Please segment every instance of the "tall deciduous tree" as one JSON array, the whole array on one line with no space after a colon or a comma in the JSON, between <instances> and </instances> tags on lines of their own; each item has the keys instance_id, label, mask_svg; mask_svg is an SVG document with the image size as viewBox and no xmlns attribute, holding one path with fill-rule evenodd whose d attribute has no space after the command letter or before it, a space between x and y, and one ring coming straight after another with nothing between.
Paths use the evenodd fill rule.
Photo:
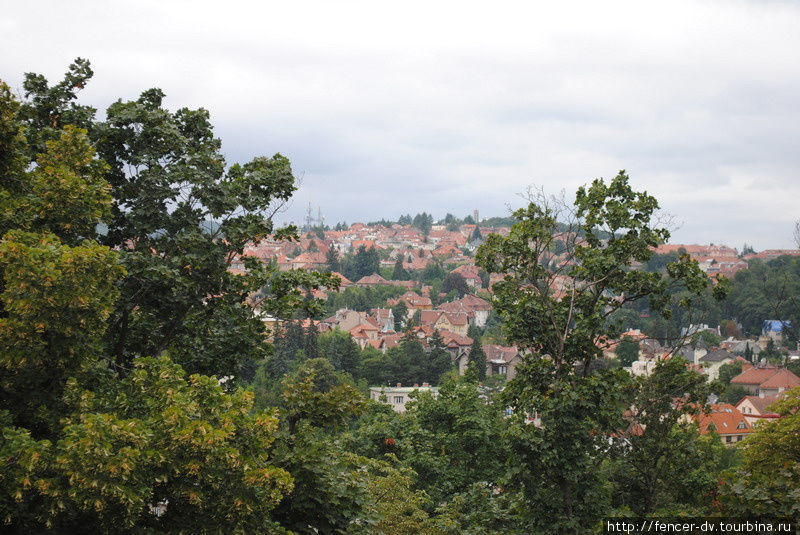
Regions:
<instances>
[{"instance_id":1,"label":"tall deciduous tree","mask_svg":"<svg viewBox=\"0 0 800 535\"><path fill-rule=\"evenodd\" d=\"M252 411L252 395L240 390L227 395L217 378L187 374L170 356L190 370L220 375L237 374L244 357L259 358L265 329L245 300L261 290L261 310L278 313L314 308L298 286L312 287L328 281L324 276L296 272L282 273L247 259L248 274L236 276L226 270L232 259L242 253L244 244L271 231L269 206L286 198L294 188L288 160L278 155L225 169L204 110L171 112L161 108L162 92L150 89L134 102L113 104L103 124L93 123L93 109L75 104L75 94L92 75L87 62L78 60L63 81L51 87L41 75L26 76L26 103L18 104L4 84L0 84L0 277L0 457L5 461L0 481L0 520L9 532L212 531L266 532L280 530L272 511L292 489L294 478L271 461L279 421L273 412ZM107 163L96 158L89 138L95 139ZM99 223L104 223L109 232L98 237Z\"/></svg>"},{"instance_id":2,"label":"tall deciduous tree","mask_svg":"<svg viewBox=\"0 0 800 535\"><path fill-rule=\"evenodd\" d=\"M560 533L580 533L589 522L596 521L608 507L608 492L597 470L609 449L608 437L623 426L624 388L631 380L623 370L594 369L591 362L602 357L599 341L605 337L618 337L621 327L607 321L608 316L628 302L648 297L652 311L669 314L668 281L663 275L630 269L634 262L646 263L655 247L669 238L669 232L652 224L658 204L654 197L633 190L624 171L608 183L600 179L577 191L573 208L564 200L533 194L529 206L515 212L516 223L507 237L491 234L477 253L477 264L492 273L504 274L503 280L494 284L493 307L501 314L509 341L530 352L503 394L515 413L507 430L515 466L510 481L523 491L530 512L549 510L550 515L529 515L530 527ZM696 294L707 286L707 277L687 255L667 267L668 277ZM565 250L560 263L554 263L550 251L558 233ZM537 417L537 425L528 425L526 417ZM724 290L724 284L717 287L718 294Z\"/></svg>"},{"instance_id":3,"label":"tall deciduous tree","mask_svg":"<svg viewBox=\"0 0 800 535\"><path fill-rule=\"evenodd\" d=\"M318 274L278 271L276 267L246 259L247 273L239 276L227 271L232 260L243 253L246 243L259 240L274 231L271 217L295 189L290 163L284 156L258 157L245 164L226 165L219 140L214 137L208 113L205 109L170 111L163 107L164 93L156 88L145 91L137 100L111 104L103 122L94 122L93 109L75 105L76 91L85 85L92 74L87 62L76 59L64 81L51 87L41 75L27 74L25 85L27 100L21 110L30 144L35 145L54 139L55 131L69 120L88 128L99 154L109 167L103 178L110 183L113 200L102 244L118 250L127 274L120 286L120 294L107 334L106 351L120 370L126 370L136 355L156 355L168 350L173 358L191 372L236 376L241 372L243 357L262 358L263 326L245 300L258 289L271 298L262 301L264 313L285 314L287 308L313 307L315 303L305 300L300 287L318 287L331 281ZM279 236L293 236L293 229L277 231ZM83 202L92 202L88 189Z\"/></svg>"}]
</instances>

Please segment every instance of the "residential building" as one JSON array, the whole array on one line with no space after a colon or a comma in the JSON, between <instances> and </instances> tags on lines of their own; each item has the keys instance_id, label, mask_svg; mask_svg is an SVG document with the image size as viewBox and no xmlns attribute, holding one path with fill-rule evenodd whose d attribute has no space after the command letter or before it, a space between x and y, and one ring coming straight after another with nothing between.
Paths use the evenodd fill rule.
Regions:
<instances>
[{"instance_id":1,"label":"residential building","mask_svg":"<svg viewBox=\"0 0 800 535\"><path fill-rule=\"evenodd\" d=\"M701 413L696 417L701 434L707 434L713 431L719 435L723 443L727 446L731 446L741 441L748 435L754 431L744 416L737 408L730 404L724 403L711 405L711 412L707 414Z\"/></svg>"},{"instance_id":2,"label":"residential building","mask_svg":"<svg viewBox=\"0 0 800 535\"><path fill-rule=\"evenodd\" d=\"M401 383L397 383L396 387L370 387L370 399L388 404L392 407L395 412L402 413L406 412L406 404L412 400L411 394L414 392L430 392L434 397L438 397L438 388L430 386L428 383L423 383L422 386L416 385L409 387L403 387Z\"/></svg>"}]
</instances>

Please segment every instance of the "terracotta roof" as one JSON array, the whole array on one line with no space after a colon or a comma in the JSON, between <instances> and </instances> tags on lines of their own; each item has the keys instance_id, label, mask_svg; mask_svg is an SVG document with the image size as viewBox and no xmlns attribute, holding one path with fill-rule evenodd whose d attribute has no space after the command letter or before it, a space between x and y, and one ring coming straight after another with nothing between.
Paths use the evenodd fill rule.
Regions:
<instances>
[{"instance_id":1,"label":"terracotta roof","mask_svg":"<svg viewBox=\"0 0 800 535\"><path fill-rule=\"evenodd\" d=\"M420 317L420 323L424 325L431 325L435 324L443 313L441 310L422 310Z\"/></svg>"},{"instance_id":2,"label":"terracotta roof","mask_svg":"<svg viewBox=\"0 0 800 535\"><path fill-rule=\"evenodd\" d=\"M491 310L491 304L487 301L481 298L471 294L466 294L460 301L466 306L474 309L475 310Z\"/></svg>"},{"instance_id":3,"label":"terracotta roof","mask_svg":"<svg viewBox=\"0 0 800 535\"><path fill-rule=\"evenodd\" d=\"M773 417L779 417L777 413L767 410L767 407L779 400L783 396L779 395L773 395L769 396L745 396L736 405L737 409L747 399L759 413L758 416Z\"/></svg>"},{"instance_id":4,"label":"terracotta roof","mask_svg":"<svg viewBox=\"0 0 800 535\"><path fill-rule=\"evenodd\" d=\"M440 330L439 332L445 345L448 346L463 346L461 347L471 346L473 342L473 339L467 336L463 336L453 332L445 330Z\"/></svg>"},{"instance_id":5,"label":"terracotta roof","mask_svg":"<svg viewBox=\"0 0 800 535\"><path fill-rule=\"evenodd\" d=\"M444 312L449 322L453 325L468 325L468 317L466 313L456 313Z\"/></svg>"},{"instance_id":6,"label":"terracotta roof","mask_svg":"<svg viewBox=\"0 0 800 535\"><path fill-rule=\"evenodd\" d=\"M331 275L338 277L341 280L340 285L341 287L345 287L353 284L352 283L352 282L340 273L338 272L331 272Z\"/></svg>"},{"instance_id":7,"label":"terracotta roof","mask_svg":"<svg viewBox=\"0 0 800 535\"><path fill-rule=\"evenodd\" d=\"M722 435L735 435L751 433L753 431L741 412L731 404L721 403L721 404L712 405L710 414L701 413L698 417L698 422L701 434L706 434L713 430Z\"/></svg>"},{"instance_id":8,"label":"terracotta roof","mask_svg":"<svg viewBox=\"0 0 800 535\"><path fill-rule=\"evenodd\" d=\"M764 366L762 367L756 367L745 370L743 372L731 379L731 384L752 385L760 385L777 372L777 368L773 366Z\"/></svg>"},{"instance_id":9,"label":"terracotta roof","mask_svg":"<svg viewBox=\"0 0 800 535\"><path fill-rule=\"evenodd\" d=\"M780 368L777 372L770 377L764 382L760 384L759 389L788 389L796 386L800 386L800 378L791 371L785 368Z\"/></svg>"},{"instance_id":10,"label":"terracotta roof","mask_svg":"<svg viewBox=\"0 0 800 535\"><path fill-rule=\"evenodd\" d=\"M389 282L381 276L377 274L374 274L363 277L356 282L356 285L362 285L366 284L371 285L389 285Z\"/></svg>"},{"instance_id":11,"label":"terracotta roof","mask_svg":"<svg viewBox=\"0 0 800 535\"><path fill-rule=\"evenodd\" d=\"M501 360L506 362L510 361L520 353L517 348L513 346L488 345L484 345L483 350L486 356L487 360Z\"/></svg>"},{"instance_id":12,"label":"terracotta roof","mask_svg":"<svg viewBox=\"0 0 800 535\"><path fill-rule=\"evenodd\" d=\"M400 300L406 301L410 308L425 306L432 306L432 301L427 297L423 297L412 291L409 291L400 296Z\"/></svg>"},{"instance_id":13,"label":"terracotta roof","mask_svg":"<svg viewBox=\"0 0 800 535\"><path fill-rule=\"evenodd\" d=\"M462 275L466 279L480 279L479 271L477 267L473 265L467 264L468 265L463 265L451 271L451 273L457 273Z\"/></svg>"}]
</instances>

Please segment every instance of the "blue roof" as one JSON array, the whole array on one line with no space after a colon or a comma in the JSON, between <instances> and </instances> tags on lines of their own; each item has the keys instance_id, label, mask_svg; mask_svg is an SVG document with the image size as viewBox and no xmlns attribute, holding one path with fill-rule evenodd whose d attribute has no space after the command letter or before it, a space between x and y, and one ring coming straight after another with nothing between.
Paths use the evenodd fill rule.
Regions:
<instances>
[{"instance_id":1,"label":"blue roof","mask_svg":"<svg viewBox=\"0 0 800 535\"><path fill-rule=\"evenodd\" d=\"M762 325L762 332L782 332L786 328L791 328L791 322L783 320L765 320Z\"/></svg>"}]
</instances>

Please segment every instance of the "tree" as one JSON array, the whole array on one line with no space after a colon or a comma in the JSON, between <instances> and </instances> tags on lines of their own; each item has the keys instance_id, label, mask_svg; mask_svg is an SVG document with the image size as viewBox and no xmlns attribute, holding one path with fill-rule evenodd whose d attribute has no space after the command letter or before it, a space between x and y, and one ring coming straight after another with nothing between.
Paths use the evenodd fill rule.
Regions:
<instances>
[{"instance_id":1,"label":"tree","mask_svg":"<svg viewBox=\"0 0 800 535\"><path fill-rule=\"evenodd\" d=\"M767 517L797 518L800 513L800 502L797 498L797 490L800 486L800 387L788 391L782 399L769 408L781 417L758 426L742 445L743 464L740 469L730 474L723 489L723 511L727 514L739 516L756 514Z\"/></svg>"},{"instance_id":2,"label":"tree","mask_svg":"<svg viewBox=\"0 0 800 535\"><path fill-rule=\"evenodd\" d=\"M423 235L427 237L431 229L433 223L433 219L432 215L423 212L417 214L411 222L412 226L416 227L422 231Z\"/></svg>"},{"instance_id":3,"label":"tree","mask_svg":"<svg viewBox=\"0 0 800 535\"><path fill-rule=\"evenodd\" d=\"M341 533L354 527L356 522L373 521L368 515L372 504L367 488L367 474L362 461L342 449L338 441L331 440L333 434L357 416L363 408L364 399L355 387L343 381L326 359L305 362L295 374L285 380L281 406L283 416L273 451L273 462L291 474L294 481L293 492L274 509L272 516L281 526L298 534Z\"/></svg>"},{"instance_id":4,"label":"tree","mask_svg":"<svg viewBox=\"0 0 800 535\"><path fill-rule=\"evenodd\" d=\"M694 347L701 340L705 343L707 347L719 347L721 340L720 336L713 332L707 330L703 330L693 335L691 340Z\"/></svg>"},{"instance_id":5,"label":"tree","mask_svg":"<svg viewBox=\"0 0 800 535\"><path fill-rule=\"evenodd\" d=\"M352 267L343 274L350 280L356 281L362 278L379 272L379 266L380 260L377 251L372 247L368 248L361 244L353 258Z\"/></svg>"},{"instance_id":6,"label":"tree","mask_svg":"<svg viewBox=\"0 0 800 535\"><path fill-rule=\"evenodd\" d=\"M108 186L102 176L107 166L96 160L85 131L71 126L42 140L36 135L34 141L43 143L45 152L38 154L35 161L28 160L29 147L20 115L21 107L5 84L0 81L0 146L3 150L0 173L4 180L0 186L0 273L2 280L0 287L0 410L9 410L13 424L31 431L35 438L53 437L66 408L62 399L67 378L85 373L102 356L102 341L107 319L118 295L117 284L124 271L118 264L118 254L94 242L94 227L109 211L111 203Z\"/></svg>"},{"instance_id":7,"label":"tree","mask_svg":"<svg viewBox=\"0 0 800 535\"><path fill-rule=\"evenodd\" d=\"M336 370L343 371L350 374L355 377L360 372L360 362L361 356L359 347L348 333L338 330L334 330L320 335L318 341L319 352L320 356L328 360Z\"/></svg>"},{"instance_id":8,"label":"tree","mask_svg":"<svg viewBox=\"0 0 800 535\"><path fill-rule=\"evenodd\" d=\"M625 336L618 344L615 352L622 365L626 367L630 367L634 361L639 360L640 347L640 343L629 336Z\"/></svg>"},{"instance_id":9,"label":"tree","mask_svg":"<svg viewBox=\"0 0 800 535\"><path fill-rule=\"evenodd\" d=\"M329 272L339 272L341 269L339 262L339 257L337 251L331 246L326 253L326 267Z\"/></svg>"},{"instance_id":10,"label":"tree","mask_svg":"<svg viewBox=\"0 0 800 535\"><path fill-rule=\"evenodd\" d=\"M694 425L689 425L683 420L701 413L710 390L703 375L690 369L683 358L673 357L658 363L650 376L637 378L634 384L630 410L626 417L626 429L618 435L616 465L612 478L619 488L615 493L618 507L627 506L635 513L642 516L659 511L668 511L677 504L680 508L701 507L695 514L708 513L706 495L716 492L718 475L724 467L717 466L722 461L716 449L707 447ZM717 437L713 437L719 447L724 448Z\"/></svg>"},{"instance_id":11,"label":"tree","mask_svg":"<svg viewBox=\"0 0 800 535\"><path fill-rule=\"evenodd\" d=\"M40 75L26 74L26 101L21 110L33 144L52 137L66 117L87 128L101 158L110 166L104 177L111 186L113 201L102 244L117 250L128 275L123 279L106 340L107 353L119 370L126 370L136 355L157 355L166 351L189 372L237 376L242 368L244 354L255 360L263 358L263 325L245 302L253 292L262 289L264 312L284 316L294 309L318 306L303 298L303 289L327 286L331 279L308 272L279 272L277 268L245 257L246 273L238 276L227 270L234 257L241 256L246 244L273 232L271 217L296 189L289 161L280 154L226 167L219 140L214 137L208 111L183 109L173 113L162 106L165 94L157 89L146 90L136 101L117 101L107 109L104 122L94 122L93 110L74 108L75 93L92 75L87 63L77 59L64 81L50 88ZM296 237L294 227L275 232L278 237Z\"/></svg>"},{"instance_id":12,"label":"tree","mask_svg":"<svg viewBox=\"0 0 800 535\"><path fill-rule=\"evenodd\" d=\"M352 451L373 458L381 458L388 453L395 455L402 464L413 469L418 475L415 487L428 495L434 507L441 505L458 493L467 492L472 485L481 482L485 485L495 485L502 477L504 470L504 444L501 438L503 423L501 406L485 401L475 383L456 376L442 382L437 398L426 392L419 392L414 402L406 404L407 412L399 416L392 411L375 410L364 415L348 438Z\"/></svg>"},{"instance_id":13,"label":"tree","mask_svg":"<svg viewBox=\"0 0 800 535\"><path fill-rule=\"evenodd\" d=\"M669 238L668 230L650 225L658 203L652 196L632 190L623 171L608 183L600 179L577 191L573 209L566 201L531 192L529 205L513 213L517 222L506 237L492 233L478 251L476 263L491 273L504 273L504 280L494 284L493 306L503 318L508 340L529 353L504 392L504 400L515 411L507 430L514 465L519 468L511 474L511 483L521 489L529 512L548 510L549 516L527 515L532 528L560 533L579 533L606 512L610 497L598 470L609 450L607 437L623 427L624 390L631 380L622 369L595 369L590 363L603 357L598 340L619 337L621 326L606 320L626 303L648 297L651 312L669 314L669 280L698 295L709 283L697 264L685 255L667 267L668 279L660 274L629 269L633 262L646 263L655 247ZM556 234L567 235L563 262L556 265L544 261ZM524 417L537 414L540 425L529 425ZM717 295L724 294L725 282L715 288Z\"/></svg>"},{"instance_id":14,"label":"tree","mask_svg":"<svg viewBox=\"0 0 800 535\"><path fill-rule=\"evenodd\" d=\"M459 297L462 297L469 292L469 288L463 275L456 272L450 272L446 276L442 285L442 291L449 294L451 292L455 291Z\"/></svg>"},{"instance_id":15,"label":"tree","mask_svg":"<svg viewBox=\"0 0 800 535\"><path fill-rule=\"evenodd\" d=\"M430 350L428 356L428 368L426 372L427 376L432 384L439 384L444 375L453 368L453 363L450 354L445 348L443 340L438 330L435 330L429 341Z\"/></svg>"},{"instance_id":16,"label":"tree","mask_svg":"<svg viewBox=\"0 0 800 535\"><path fill-rule=\"evenodd\" d=\"M1 481L5 491L8 484L18 485L19 498L2 504L5 522L39 532L49 525L60 530L73 526L100 532L147 528L162 532L185 530L204 531L224 519L228 529L250 531L277 527L270 517L275 506L293 488L292 476L274 465L270 458L279 420L270 412L251 412L253 395L241 390L232 395L224 394L216 379L199 376L186 377L184 371L166 357L135 360L133 372L120 381L106 380L103 388L90 392L81 389L73 379L69 382L67 395L77 409L64 421L64 428L57 442L42 441L34 444L26 433L18 428L3 428L3 458L37 455L26 465L16 465L16 479ZM159 506L160 512L155 515L150 508ZM27 516L36 511L35 520Z\"/></svg>"},{"instance_id":17,"label":"tree","mask_svg":"<svg viewBox=\"0 0 800 535\"><path fill-rule=\"evenodd\" d=\"M399 255L396 261L393 272L391 276L392 280L409 280L410 276L403 266L403 259L402 255Z\"/></svg>"},{"instance_id":18,"label":"tree","mask_svg":"<svg viewBox=\"0 0 800 535\"><path fill-rule=\"evenodd\" d=\"M263 323L254 313L251 300L263 311L284 316L317 310L320 304L306 300L305 292L331 280L315 273L285 272L245 257L246 274L236 276L227 270L246 244L271 232L270 212L294 191L289 162L280 155L226 168L204 110L171 112L161 107L163 92L148 90L137 101L112 104L103 123L94 122L94 110L72 102L92 73L87 62L78 59L62 82L50 88L42 75L26 75L26 102L18 104L5 85L0 85L0 226L0 303L0 390L0 455L5 461L0 481L0 516L10 532L208 531L279 532L276 509L299 480L275 463L277 415L253 409L252 395L233 386L246 363L267 355ZM224 379L186 372L204 371ZM292 229L275 233L289 238ZM108 233L96 234L103 222Z\"/></svg>"},{"instance_id":19,"label":"tree","mask_svg":"<svg viewBox=\"0 0 800 535\"><path fill-rule=\"evenodd\" d=\"M370 495L375 499L374 514L378 519L370 528L370 532L379 535L439 535L433 528L430 516L425 510L430 500L424 491L412 489L416 476L413 470L400 464L392 454L387 454L387 459L383 461L370 459L364 461L371 475L366 486Z\"/></svg>"},{"instance_id":20,"label":"tree","mask_svg":"<svg viewBox=\"0 0 800 535\"><path fill-rule=\"evenodd\" d=\"M480 229L477 225L476 227L472 234L469 241L473 242L482 240L482 236L480 230Z\"/></svg>"},{"instance_id":21,"label":"tree","mask_svg":"<svg viewBox=\"0 0 800 535\"><path fill-rule=\"evenodd\" d=\"M400 332L403 327L408 313L408 309L405 301L399 301L392 309L394 320L394 328L395 332Z\"/></svg>"},{"instance_id":22,"label":"tree","mask_svg":"<svg viewBox=\"0 0 800 535\"><path fill-rule=\"evenodd\" d=\"M486 369L487 365L486 360L486 356L484 352L479 338L474 338L474 339L469 352L467 373L474 374L474 377L479 381L483 381L486 377Z\"/></svg>"}]
</instances>

